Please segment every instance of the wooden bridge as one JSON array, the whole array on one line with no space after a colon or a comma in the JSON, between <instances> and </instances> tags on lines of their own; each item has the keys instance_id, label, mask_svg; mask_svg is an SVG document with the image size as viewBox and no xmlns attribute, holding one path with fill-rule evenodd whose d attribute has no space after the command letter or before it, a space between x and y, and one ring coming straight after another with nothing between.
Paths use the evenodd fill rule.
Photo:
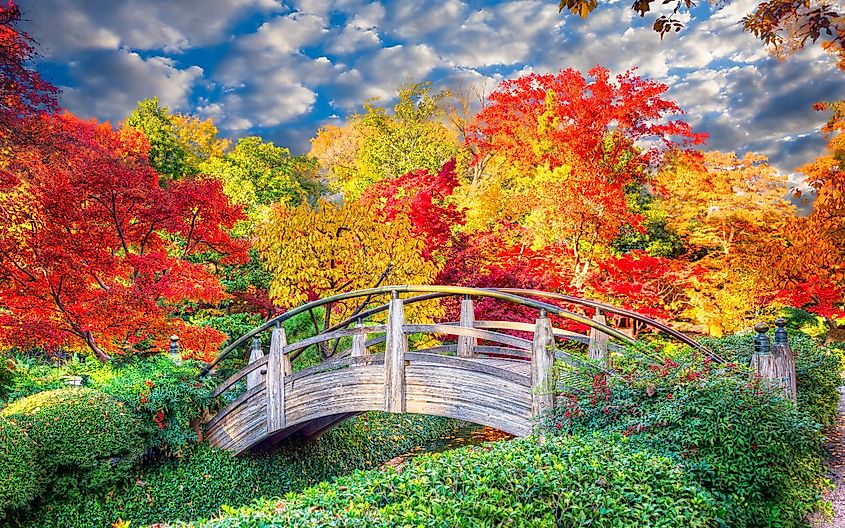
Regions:
<instances>
[{"instance_id":1,"label":"wooden bridge","mask_svg":"<svg viewBox=\"0 0 845 528\"><path fill-rule=\"evenodd\" d=\"M557 339L572 340L589 345L589 356L608 366L609 353L635 341L624 333L607 325L605 313L624 317L663 332L706 353L713 355L688 337L660 323L631 312L600 303L559 294L518 289L482 289L446 286L391 286L332 296L298 307L249 332L228 346L203 374L252 340L249 364L216 388L215 397L239 387L241 392L205 426L210 444L239 453L257 446L266 446L296 434L308 439L363 411L407 412L450 417L490 426L521 437L532 433L533 418L554 403L554 362L576 365L584 360L557 350ZM390 302L361 312L313 337L288 344L282 322L296 315L341 301L365 299L364 303L389 294ZM448 296L462 296L460 321L436 324L416 324L405 321L405 305ZM473 298L491 298L538 310L535 323L475 320ZM294 371L293 362L306 347L345 338L352 346L317 365ZM456 343L415 350L409 349L408 335L456 336ZM552 327L549 314L589 326L590 334L580 334ZM260 334L271 331L269 352L265 355L260 346ZM367 319L387 311L385 324L367 323ZM520 338L501 330L523 332L533 339ZM578 308L582 314L562 308L560 303ZM419 294L401 299L400 294Z\"/></svg>"}]
</instances>

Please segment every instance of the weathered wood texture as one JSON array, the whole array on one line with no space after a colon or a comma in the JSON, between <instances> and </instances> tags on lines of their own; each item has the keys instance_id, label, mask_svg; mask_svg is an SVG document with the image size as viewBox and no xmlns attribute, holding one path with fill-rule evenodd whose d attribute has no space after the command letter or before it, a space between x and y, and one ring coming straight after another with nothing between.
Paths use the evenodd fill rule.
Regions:
<instances>
[{"instance_id":1,"label":"weathered wood texture","mask_svg":"<svg viewBox=\"0 0 845 528\"><path fill-rule=\"evenodd\" d=\"M767 332L769 328L765 323L759 323L754 327L758 334L754 339L754 351L751 362L752 370L772 386L777 387L784 391L785 396L795 401L796 397L796 376L794 358L789 346L785 328L786 321L780 318L776 323L779 327L775 334L775 343L773 347Z\"/></svg>"},{"instance_id":2,"label":"weathered wood texture","mask_svg":"<svg viewBox=\"0 0 845 528\"><path fill-rule=\"evenodd\" d=\"M406 412L405 375L405 356L408 347L406 335L403 330L404 322L404 310L402 300L395 296L390 302L388 313L387 329L384 360L384 411L400 413Z\"/></svg>"},{"instance_id":3,"label":"weathered wood texture","mask_svg":"<svg viewBox=\"0 0 845 528\"><path fill-rule=\"evenodd\" d=\"M249 360L249 364L255 363L263 358L264 354L261 348L259 339L256 336L253 340L253 344L250 353ZM260 370L254 370L247 375L247 389L251 389L259 384L263 381L263 376L260 372Z\"/></svg>"},{"instance_id":4,"label":"weathered wood texture","mask_svg":"<svg viewBox=\"0 0 845 528\"><path fill-rule=\"evenodd\" d=\"M543 315L536 320L532 348L531 377L532 409L532 415L538 415L545 410L552 407L554 403L552 372L555 357L554 340L551 324L547 316Z\"/></svg>"},{"instance_id":5,"label":"weathered wood texture","mask_svg":"<svg viewBox=\"0 0 845 528\"><path fill-rule=\"evenodd\" d=\"M285 403L286 398L285 385L285 378L289 371L286 367L286 361L289 365L288 357L283 351L287 344L284 327L279 327L272 330L270 350L267 365L266 384L267 394L266 405L267 427L268 434L286 428Z\"/></svg>"},{"instance_id":6,"label":"weathered wood texture","mask_svg":"<svg viewBox=\"0 0 845 528\"><path fill-rule=\"evenodd\" d=\"M594 328L591 327L588 351L589 358L599 361L605 366L609 366L608 345L609 338L608 335ZM593 318L594 321L606 326L606 316L597 311Z\"/></svg>"},{"instance_id":7,"label":"weathered wood texture","mask_svg":"<svg viewBox=\"0 0 845 528\"><path fill-rule=\"evenodd\" d=\"M367 333L356 333L353 337L352 347L351 352L351 357L360 357L366 355L366 345ZM365 328L363 323L359 322L356 326L357 329Z\"/></svg>"},{"instance_id":8,"label":"weathered wood texture","mask_svg":"<svg viewBox=\"0 0 845 528\"><path fill-rule=\"evenodd\" d=\"M468 297L463 299L461 303L460 322L460 326L472 329L475 321L473 300ZM477 343L477 338L464 335L459 335L457 343L457 355L460 357L473 357Z\"/></svg>"},{"instance_id":9,"label":"weathered wood texture","mask_svg":"<svg viewBox=\"0 0 845 528\"><path fill-rule=\"evenodd\" d=\"M263 384L243 396L211 421L207 430L210 444L240 453L272 437L277 440L296 433L310 439L355 413L385 409L385 380L384 355L376 354L358 358L348 358L329 369L315 369L303 376L298 376L303 370L283 379L285 429L274 431L268 428L268 392ZM531 434L532 400L530 364L524 360L497 358L463 358L419 352L407 352L403 360L406 412L452 417L490 426L520 436Z\"/></svg>"}]
</instances>

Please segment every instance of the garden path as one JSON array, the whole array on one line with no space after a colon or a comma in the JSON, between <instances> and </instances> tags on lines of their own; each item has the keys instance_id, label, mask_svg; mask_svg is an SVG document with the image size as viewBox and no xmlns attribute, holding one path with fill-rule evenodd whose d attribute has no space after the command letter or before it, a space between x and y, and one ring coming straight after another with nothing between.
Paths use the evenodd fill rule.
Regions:
<instances>
[{"instance_id":1,"label":"garden path","mask_svg":"<svg viewBox=\"0 0 845 528\"><path fill-rule=\"evenodd\" d=\"M828 462L829 476L836 488L830 492L827 497L832 504L834 518L830 521L819 521L813 524L819 528L845 528L845 387L840 387L840 400L836 425L832 430L827 432L828 439L826 445L830 458Z\"/></svg>"}]
</instances>

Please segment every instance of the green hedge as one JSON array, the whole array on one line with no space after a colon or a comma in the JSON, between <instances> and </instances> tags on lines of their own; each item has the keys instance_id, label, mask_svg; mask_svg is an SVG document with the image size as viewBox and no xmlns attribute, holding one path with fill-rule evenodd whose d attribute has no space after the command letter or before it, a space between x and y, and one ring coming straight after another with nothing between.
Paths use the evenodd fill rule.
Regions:
<instances>
[{"instance_id":1,"label":"green hedge","mask_svg":"<svg viewBox=\"0 0 845 528\"><path fill-rule=\"evenodd\" d=\"M322 435L317 441L299 447L289 446L274 455L247 455L233 457L230 453L201 445L189 449L183 458L154 461L136 472L112 493L90 493L79 500L55 499L41 505L25 516L14 520L14 525L36 528L107 527L119 519L130 520L133 527L175 520L187 520L216 514L222 505L245 505L259 497L270 497L302 488L353 470L370 468L416 448L433 444L463 424L453 420L427 416L369 413L346 422Z\"/></svg>"},{"instance_id":2,"label":"green hedge","mask_svg":"<svg viewBox=\"0 0 845 528\"><path fill-rule=\"evenodd\" d=\"M822 507L822 496L828 484L822 464L822 436L819 425L778 392L768 388L742 367L726 368L691 357L667 360L663 365L640 369L623 378L607 379L599 374L582 392L573 392L561 398L554 417L546 424L551 431L569 434L623 434L629 438L631 445L662 452L673 457L706 489L718 500L724 510L724 522L733 527L804 526L804 516Z\"/></svg>"},{"instance_id":3,"label":"green hedge","mask_svg":"<svg viewBox=\"0 0 845 528\"><path fill-rule=\"evenodd\" d=\"M13 508L20 508L29 504L40 491L41 483L41 468L37 458L34 444L18 425L0 417L0 521L4 518L7 511Z\"/></svg>"},{"instance_id":4,"label":"green hedge","mask_svg":"<svg viewBox=\"0 0 845 528\"><path fill-rule=\"evenodd\" d=\"M129 471L138 461L145 448L145 427L124 404L101 392L83 388L68 388L39 393L13 402L0 412L2 416L23 429L34 444L38 461L45 470L54 493L86 493L92 490L105 490L127 475Z\"/></svg>"},{"instance_id":5,"label":"green hedge","mask_svg":"<svg viewBox=\"0 0 845 528\"><path fill-rule=\"evenodd\" d=\"M625 526L700 527L715 526L718 514L709 495L681 471L674 460L654 454L626 449L624 438L611 439L570 437L552 439L539 443L535 437L419 457L400 472L393 469L359 472L281 499L257 501L254 505L237 509L226 508L223 517L186 524L172 523L171 527L216 528L325 527L332 526L528 527Z\"/></svg>"},{"instance_id":6,"label":"green hedge","mask_svg":"<svg viewBox=\"0 0 845 528\"><path fill-rule=\"evenodd\" d=\"M831 426L835 421L840 396L838 388L842 383L843 363L843 352L835 347L825 345L809 335L799 331L790 331L789 336L790 347L795 355L797 390L797 401L799 408L823 426ZM702 339L701 342L726 359L744 365L749 364L753 350L754 332L746 332L720 338Z\"/></svg>"},{"instance_id":7,"label":"green hedge","mask_svg":"<svg viewBox=\"0 0 845 528\"><path fill-rule=\"evenodd\" d=\"M176 364L166 356L154 356L149 358L133 358L123 363L119 362L104 364L94 359L74 359L63 365L55 365L24 357L16 358L9 397L13 400L41 392L67 387L68 377L80 377L83 386L103 392L124 403L141 418L153 433L149 439L149 447L166 450L177 454L197 438L190 421L201 418L205 409L213 408L214 404L211 395L213 380L197 377L202 364L190 361Z\"/></svg>"}]
</instances>

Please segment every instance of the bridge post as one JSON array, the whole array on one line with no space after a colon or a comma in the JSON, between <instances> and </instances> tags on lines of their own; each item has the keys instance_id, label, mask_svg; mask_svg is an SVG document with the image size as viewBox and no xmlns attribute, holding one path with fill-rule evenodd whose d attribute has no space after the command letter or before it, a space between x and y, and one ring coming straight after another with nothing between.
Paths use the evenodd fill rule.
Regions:
<instances>
[{"instance_id":1,"label":"bridge post","mask_svg":"<svg viewBox=\"0 0 845 528\"><path fill-rule=\"evenodd\" d=\"M256 335L253 339L248 364L252 364L260 359L264 356L260 343L260 340ZM262 381L263 375L257 370L255 370L247 375L247 381L246 379L247 390L259 385Z\"/></svg>"},{"instance_id":2,"label":"bridge post","mask_svg":"<svg viewBox=\"0 0 845 528\"><path fill-rule=\"evenodd\" d=\"M590 328L588 358L600 361L605 366L609 365L608 346L608 335L594 328ZM592 319L596 322L605 325L607 321L605 316L596 308L596 312Z\"/></svg>"},{"instance_id":3,"label":"bridge post","mask_svg":"<svg viewBox=\"0 0 845 528\"><path fill-rule=\"evenodd\" d=\"M474 312L474 307L472 299L467 295L461 302L460 323L460 327L474 328L475 317ZM458 336L457 347L457 355L460 357L473 357L475 353L475 348L477 345L477 338L466 336Z\"/></svg>"},{"instance_id":4,"label":"bridge post","mask_svg":"<svg viewBox=\"0 0 845 528\"><path fill-rule=\"evenodd\" d=\"M279 326L273 329L272 333L267 367L266 382L267 408L267 434L286 428L285 403L285 376L290 374L290 359L283 352L287 342L284 327Z\"/></svg>"},{"instance_id":5,"label":"bridge post","mask_svg":"<svg viewBox=\"0 0 845 528\"><path fill-rule=\"evenodd\" d=\"M407 350L407 337L403 332L404 318L403 300L399 298L397 293L393 291L393 296L389 304L388 313L384 359L385 385L385 394L384 407L385 411L399 413L406 412L406 396L405 363L404 357Z\"/></svg>"},{"instance_id":6,"label":"bridge post","mask_svg":"<svg viewBox=\"0 0 845 528\"><path fill-rule=\"evenodd\" d=\"M546 409L553 407L554 403L554 388L552 384L552 372L555 356L555 345L552 326L544 310L540 311L540 316L535 323L534 337L532 345L531 378L532 404L532 415L536 416Z\"/></svg>"},{"instance_id":7,"label":"bridge post","mask_svg":"<svg viewBox=\"0 0 845 528\"><path fill-rule=\"evenodd\" d=\"M367 335L363 333L359 334L355 334L353 337L351 353L351 357L360 357L366 355L366 339ZM364 328L363 322L359 319L357 323L356 328Z\"/></svg>"},{"instance_id":8,"label":"bridge post","mask_svg":"<svg viewBox=\"0 0 845 528\"><path fill-rule=\"evenodd\" d=\"M778 319L775 324L779 327L775 332L775 341L773 347L767 333L769 327L764 323L759 323L753 328L759 333L754 339L754 353L751 360L751 365L754 371L772 386L783 390L786 397L795 401L796 395L796 378L794 360L789 346L787 333L785 328L786 320Z\"/></svg>"}]
</instances>

